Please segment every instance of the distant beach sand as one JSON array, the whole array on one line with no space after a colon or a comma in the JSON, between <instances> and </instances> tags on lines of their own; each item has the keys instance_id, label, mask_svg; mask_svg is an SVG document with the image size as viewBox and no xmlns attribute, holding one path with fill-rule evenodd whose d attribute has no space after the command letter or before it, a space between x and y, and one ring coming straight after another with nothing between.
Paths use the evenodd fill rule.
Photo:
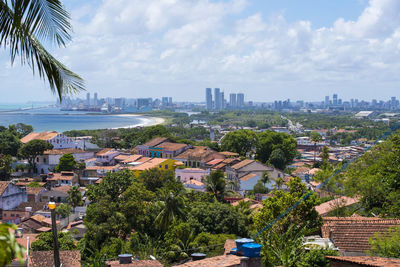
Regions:
<instances>
[{"instance_id":1,"label":"distant beach sand","mask_svg":"<svg viewBox=\"0 0 400 267\"><path fill-rule=\"evenodd\" d=\"M117 128L126 128L145 127L152 126L160 124L163 124L165 121L165 119L158 117L149 117L144 115L136 114L118 114L115 116L126 117L141 117L141 123Z\"/></svg>"}]
</instances>

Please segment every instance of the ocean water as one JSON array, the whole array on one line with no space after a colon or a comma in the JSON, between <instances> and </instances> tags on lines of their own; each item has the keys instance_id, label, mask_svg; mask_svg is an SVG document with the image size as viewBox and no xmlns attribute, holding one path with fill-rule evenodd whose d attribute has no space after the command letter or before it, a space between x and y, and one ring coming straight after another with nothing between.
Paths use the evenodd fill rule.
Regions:
<instances>
[{"instance_id":1,"label":"ocean water","mask_svg":"<svg viewBox=\"0 0 400 267\"><path fill-rule=\"evenodd\" d=\"M152 123L152 119L144 116L124 116L113 114L108 115L99 113L90 113L70 111L61 111L57 108L53 107L38 107L31 109L31 106L5 105L0 105L0 125L7 126L11 124L22 123L28 124L33 126L35 131L56 130L54 131L63 132L69 130L96 129L104 129L130 127L134 127L146 125Z\"/></svg>"}]
</instances>

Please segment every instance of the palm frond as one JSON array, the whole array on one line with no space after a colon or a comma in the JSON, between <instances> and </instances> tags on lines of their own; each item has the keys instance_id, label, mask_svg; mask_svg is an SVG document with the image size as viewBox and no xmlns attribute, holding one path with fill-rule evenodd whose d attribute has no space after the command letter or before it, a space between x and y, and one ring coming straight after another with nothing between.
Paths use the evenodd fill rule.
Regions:
<instances>
[{"instance_id":1,"label":"palm frond","mask_svg":"<svg viewBox=\"0 0 400 267\"><path fill-rule=\"evenodd\" d=\"M42 34L52 30L43 26L37 26L45 20L35 20L38 25L28 26L20 17L22 11L18 10L14 13L6 1L0 0L0 46L10 46L11 61L14 62L16 55L20 55L22 64L27 63L32 69L34 73L37 71L40 77L48 80L51 91L58 94L60 101L63 95L79 91L84 89L84 84L83 79L71 71L48 52L39 41L29 27ZM62 33L58 32L54 35L58 42L64 41ZM17 2L26 1L28 0L14 0L13 5Z\"/></svg>"}]
</instances>

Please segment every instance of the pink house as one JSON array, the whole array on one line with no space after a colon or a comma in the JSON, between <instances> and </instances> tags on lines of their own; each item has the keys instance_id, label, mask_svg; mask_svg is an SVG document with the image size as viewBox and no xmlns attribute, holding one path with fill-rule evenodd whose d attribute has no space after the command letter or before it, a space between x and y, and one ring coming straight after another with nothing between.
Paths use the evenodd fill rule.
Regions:
<instances>
[{"instance_id":1,"label":"pink house","mask_svg":"<svg viewBox=\"0 0 400 267\"><path fill-rule=\"evenodd\" d=\"M183 183L187 182L191 180L195 180L201 182L202 182L203 178L204 178L211 173L210 172L209 170L205 170L198 168L189 168L179 169L179 168L175 170L175 175L177 179Z\"/></svg>"}]
</instances>

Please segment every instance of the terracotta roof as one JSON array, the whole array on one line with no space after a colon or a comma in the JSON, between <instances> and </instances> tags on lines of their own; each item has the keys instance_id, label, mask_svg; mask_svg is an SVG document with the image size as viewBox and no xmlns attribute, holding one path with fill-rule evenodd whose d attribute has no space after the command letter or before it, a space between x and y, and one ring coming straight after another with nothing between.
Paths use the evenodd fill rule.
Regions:
<instances>
[{"instance_id":1,"label":"terracotta roof","mask_svg":"<svg viewBox=\"0 0 400 267\"><path fill-rule=\"evenodd\" d=\"M168 140L167 138L162 137L158 137L156 138L155 138L145 143L144 146L153 147L154 147Z\"/></svg>"},{"instance_id":2,"label":"terracotta roof","mask_svg":"<svg viewBox=\"0 0 400 267\"><path fill-rule=\"evenodd\" d=\"M37 228L36 231L41 232L47 232L51 231L51 228L49 227L39 227L41 228Z\"/></svg>"},{"instance_id":3,"label":"terracotta roof","mask_svg":"<svg viewBox=\"0 0 400 267\"><path fill-rule=\"evenodd\" d=\"M46 150L44 153L44 155L58 155L71 154L84 153L88 153L87 151L81 150L71 148L68 148L64 149L58 149Z\"/></svg>"},{"instance_id":4,"label":"terracotta roof","mask_svg":"<svg viewBox=\"0 0 400 267\"><path fill-rule=\"evenodd\" d=\"M133 170L145 170L155 168L159 168L159 164L160 164L167 160L168 159L160 158L154 158L150 160L139 165L131 167L128 167L128 169Z\"/></svg>"},{"instance_id":5,"label":"terracotta roof","mask_svg":"<svg viewBox=\"0 0 400 267\"><path fill-rule=\"evenodd\" d=\"M331 262L354 263L351 266L355 266L354 264L359 264L362 266L384 267L399 267L400 265L400 259L390 258L377 257L365 256L327 256L325 257L331 261L329 262Z\"/></svg>"},{"instance_id":6,"label":"terracotta roof","mask_svg":"<svg viewBox=\"0 0 400 267\"><path fill-rule=\"evenodd\" d=\"M89 166L84 169L86 170L99 170L112 171L112 170L120 168L121 166L117 164L118 165L108 166Z\"/></svg>"},{"instance_id":7,"label":"terracotta roof","mask_svg":"<svg viewBox=\"0 0 400 267\"><path fill-rule=\"evenodd\" d=\"M246 181L251 179L257 176L259 176L259 175L252 173L250 173L240 178L241 181Z\"/></svg>"},{"instance_id":8,"label":"terracotta roof","mask_svg":"<svg viewBox=\"0 0 400 267\"><path fill-rule=\"evenodd\" d=\"M29 194L38 195L43 189L44 191L44 187L28 187L26 188L27 194Z\"/></svg>"},{"instance_id":9,"label":"terracotta roof","mask_svg":"<svg viewBox=\"0 0 400 267\"><path fill-rule=\"evenodd\" d=\"M314 168L310 170L309 169L308 174L314 175L318 172L322 170L318 168Z\"/></svg>"},{"instance_id":10,"label":"terracotta roof","mask_svg":"<svg viewBox=\"0 0 400 267\"><path fill-rule=\"evenodd\" d=\"M235 161L240 161L240 159L238 158L227 158L223 160L223 163L225 163L229 164Z\"/></svg>"},{"instance_id":11,"label":"terracotta roof","mask_svg":"<svg viewBox=\"0 0 400 267\"><path fill-rule=\"evenodd\" d=\"M47 180L49 181L66 180L73 180L75 176L73 172L63 172L59 173L49 173Z\"/></svg>"},{"instance_id":12,"label":"terracotta roof","mask_svg":"<svg viewBox=\"0 0 400 267\"><path fill-rule=\"evenodd\" d=\"M32 208L32 212L36 212L36 211L44 209L49 204L46 202L21 202L21 203L15 210L21 211L25 211L26 207L30 207Z\"/></svg>"},{"instance_id":13,"label":"terracotta roof","mask_svg":"<svg viewBox=\"0 0 400 267\"><path fill-rule=\"evenodd\" d=\"M352 198L345 196L343 196L336 199L331 200L321 204L315 207L316 211L322 216L325 215L331 211L336 209L340 207L345 207L359 202L359 199L357 198Z\"/></svg>"},{"instance_id":14,"label":"terracotta roof","mask_svg":"<svg viewBox=\"0 0 400 267\"><path fill-rule=\"evenodd\" d=\"M136 162L146 162L152 159L153 158L147 157L142 157L138 159L137 158Z\"/></svg>"},{"instance_id":15,"label":"terracotta roof","mask_svg":"<svg viewBox=\"0 0 400 267\"><path fill-rule=\"evenodd\" d=\"M63 185L64 186L60 186L52 188L53 191L57 191L64 192L66 193L70 190L71 186Z\"/></svg>"},{"instance_id":16,"label":"terracotta roof","mask_svg":"<svg viewBox=\"0 0 400 267\"><path fill-rule=\"evenodd\" d=\"M249 201L253 203L251 204L259 204L260 202L253 199L248 198L244 198L242 199L231 203L232 206L238 206L241 201L245 202L249 202Z\"/></svg>"},{"instance_id":17,"label":"terracotta roof","mask_svg":"<svg viewBox=\"0 0 400 267\"><path fill-rule=\"evenodd\" d=\"M225 156L239 156L239 154L234 152L226 151L222 151L224 152L218 152L221 154Z\"/></svg>"},{"instance_id":18,"label":"terracotta roof","mask_svg":"<svg viewBox=\"0 0 400 267\"><path fill-rule=\"evenodd\" d=\"M377 232L387 232L390 227L400 225L400 219L386 219L375 217L369 217L354 216L350 217L324 217L324 224L321 229L322 237L327 238L331 238L334 242L335 246L339 248L339 250L354 252L364 252L371 249L368 239L373 236Z\"/></svg>"},{"instance_id":19,"label":"terracotta roof","mask_svg":"<svg viewBox=\"0 0 400 267\"><path fill-rule=\"evenodd\" d=\"M33 267L37 267L54 266L54 262L53 251L31 251L29 257L29 262L30 262L29 266ZM60 263L61 263L63 267L79 267L81 266L80 259L81 261L81 256L80 251L76 250L71 250L67 251L61 251L59 252L60 256Z\"/></svg>"},{"instance_id":20,"label":"terracotta roof","mask_svg":"<svg viewBox=\"0 0 400 267\"><path fill-rule=\"evenodd\" d=\"M142 155L130 155L129 157L122 161L122 163L128 164L127 163L135 162L139 159L143 157Z\"/></svg>"},{"instance_id":21,"label":"terracotta roof","mask_svg":"<svg viewBox=\"0 0 400 267\"><path fill-rule=\"evenodd\" d=\"M37 139L46 141L51 139L57 136L58 134L57 132L53 131L43 131L45 132L35 133L31 133L22 138L21 137L21 142L24 143L26 143L32 140Z\"/></svg>"},{"instance_id":22,"label":"terracotta roof","mask_svg":"<svg viewBox=\"0 0 400 267\"><path fill-rule=\"evenodd\" d=\"M96 156L103 156L109 154L111 154L117 152L117 151L112 148L106 148L96 153Z\"/></svg>"},{"instance_id":23,"label":"terracotta roof","mask_svg":"<svg viewBox=\"0 0 400 267\"><path fill-rule=\"evenodd\" d=\"M188 262L178 266L197 267L227 267L240 266L240 257L235 255L220 255L222 256L218 256L195 261Z\"/></svg>"},{"instance_id":24,"label":"terracotta roof","mask_svg":"<svg viewBox=\"0 0 400 267\"><path fill-rule=\"evenodd\" d=\"M159 261L155 260L133 260L132 263L128 264L120 264L119 261L107 261L106 264L107 267L146 267L153 267L163 266Z\"/></svg>"},{"instance_id":25,"label":"terracotta roof","mask_svg":"<svg viewBox=\"0 0 400 267\"><path fill-rule=\"evenodd\" d=\"M290 174L295 175L296 175L296 176L300 174L308 172L310 169L306 167L301 167L297 168Z\"/></svg>"},{"instance_id":26,"label":"terracotta roof","mask_svg":"<svg viewBox=\"0 0 400 267\"><path fill-rule=\"evenodd\" d=\"M220 163L213 167L214 170L222 169L228 165L225 163Z\"/></svg>"},{"instance_id":27,"label":"terracotta roof","mask_svg":"<svg viewBox=\"0 0 400 267\"><path fill-rule=\"evenodd\" d=\"M2 195L7 188L11 182L7 181L0 181L0 195Z\"/></svg>"},{"instance_id":28,"label":"terracotta roof","mask_svg":"<svg viewBox=\"0 0 400 267\"><path fill-rule=\"evenodd\" d=\"M22 237L20 237L16 238L16 241L22 246L26 249L27 247L27 240L29 236L29 242L30 244L35 241L37 240L37 238L38 234L26 234L24 233Z\"/></svg>"},{"instance_id":29,"label":"terracotta roof","mask_svg":"<svg viewBox=\"0 0 400 267\"><path fill-rule=\"evenodd\" d=\"M210 155L217 152L204 146L193 146L193 148L190 148L176 156L176 158L181 159L201 158L205 158Z\"/></svg>"},{"instance_id":30,"label":"terracotta roof","mask_svg":"<svg viewBox=\"0 0 400 267\"><path fill-rule=\"evenodd\" d=\"M41 222L47 218L42 215L37 214L37 215L32 216L29 218L38 222Z\"/></svg>"},{"instance_id":31,"label":"terracotta roof","mask_svg":"<svg viewBox=\"0 0 400 267\"><path fill-rule=\"evenodd\" d=\"M130 155L127 155L121 154L117 156L114 158L114 159L122 161L130 157Z\"/></svg>"},{"instance_id":32,"label":"terracotta roof","mask_svg":"<svg viewBox=\"0 0 400 267\"><path fill-rule=\"evenodd\" d=\"M92 158L90 158L84 161L87 162L96 161L96 158L94 157Z\"/></svg>"},{"instance_id":33,"label":"terracotta roof","mask_svg":"<svg viewBox=\"0 0 400 267\"><path fill-rule=\"evenodd\" d=\"M181 149L182 149L188 146L187 144L174 143L170 142L164 142L156 146L158 148L162 148L163 150L170 151L175 151Z\"/></svg>"},{"instance_id":34,"label":"terracotta roof","mask_svg":"<svg viewBox=\"0 0 400 267\"><path fill-rule=\"evenodd\" d=\"M244 167L256 161L252 160L246 159L232 166L232 168L236 170Z\"/></svg>"},{"instance_id":35,"label":"terracotta roof","mask_svg":"<svg viewBox=\"0 0 400 267\"><path fill-rule=\"evenodd\" d=\"M214 159L205 163L208 165L215 165L225 160L223 159Z\"/></svg>"}]
</instances>

